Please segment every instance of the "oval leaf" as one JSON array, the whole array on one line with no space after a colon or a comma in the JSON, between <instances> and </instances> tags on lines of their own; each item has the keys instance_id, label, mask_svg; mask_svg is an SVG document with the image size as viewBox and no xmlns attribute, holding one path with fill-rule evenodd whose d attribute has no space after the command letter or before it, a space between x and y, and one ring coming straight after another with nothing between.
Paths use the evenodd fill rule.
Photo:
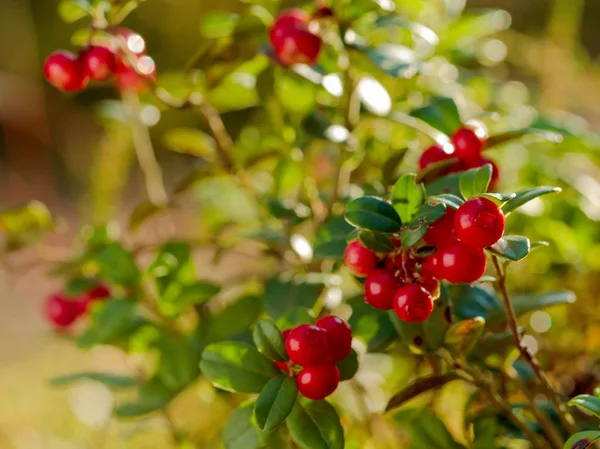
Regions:
<instances>
[{"instance_id":1,"label":"oval leaf","mask_svg":"<svg viewBox=\"0 0 600 449\"><path fill-rule=\"evenodd\" d=\"M313 401L302 399L297 401L286 421L287 426L294 441L301 449L343 449L345 444L343 431L338 414L330 404L324 401Z\"/></svg>"},{"instance_id":2,"label":"oval leaf","mask_svg":"<svg viewBox=\"0 0 600 449\"><path fill-rule=\"evenodd\" d=\"M401 391L393 396L388 402L386 409L387 412L402 405L406 402L427 391L439 388L451 381L456 380L461 378L456 371L451 371L442 375L435 375L423 377L416 380Z\"/></svg>"},{"instance_id":3,"label":"oval leaf","mask_svg":"<svg viewBox=\"0 0 600 449\"><path fill-rule=\"evenodd\" d=\"M384 234L361 230L359 234L359 239L363 245L375 252L390 252L394 249L394 245L391 242L389 236Z\"/></svg>"},{"instance_id":4,"label":"oval leaf","mask_svg":"<svg viewBox=\"0 0 600 449\"><path fill-rule=\"evenodd\" d=\"M135 386L139 383L135 379L129 376L106 373L94 373L90 372L88 373L78 373L54 378L49 382L53 386L67 386L79 382L89 381L100 383L113 390L130 388Z\"/></svg>"},{"instance_id":5,"label":"oval leaf","mask_svg":"<svg viewBox=\"0 0 600 449\"><path fill-rule=\"evenodd\" d=\"M481 317L476 317L469 320L461 321L452 325L446 334L444 341L444 345L453 353L458 354L466 354L471 351L481 336L485 328L485 319Z\"/></svg>"},{"instance_id":6,"label":"oval leaf","mask_svg":"<svg viewBox=\"0 0 600 449\"><path fill-rule=\"evenodd\" d=\"M466 199L468 199L486 192L492 177L492 168L491 164L486 164L480 167L470 169L462 173L459 182L459 186L462 196Z\"/></svg>"},{"instance_id":7,"label":"oval leaf","mask_svg":"<svg viewBox=\"0 0 600 449\"><path fill-rule=\"evenodd\" d=\"M290 413L295 403L298 391L296 382L294 377L289 376L271 379L257 399L255 409L255 416L258 427L262 430L267 431L273 430L285 421L285 420Z\"/></svg>"},{"instance_id":8,"label":"oval leaf","mask_svg":"<svg viewBox=\"0 0 600 449\"><path fill-rule=\"evenodd\" d=\"M516 209L535 198L550 193L561 192L562 189L558 187L540 186L538 187L530 188L522 190L523 191L516 192L515 197L508 201L502 206L502 210L505 215Z\"/></svg>"},{"instance_id":9,"label":"oval leaf","mask_svg":"<svg viewBox=\"0 0 600 449\"><path fill-rule=\"evenodd\" d=\"M200 130L192 128L175 128L167 131L163 136L163 143L166 148L175 152L201 157L208 161L213 161L215 158L216 145L214 140L209 136Z\"/></svg>"},{"instance_id":10,"label":"oval leaf","mask_svg":"<svg viewBox=\"0 0 600 449\"><path fill-rule=\"evenodd\" d=\"M439 194L441 195L436 195L428 197L428 200L441 203L445 205L454 209L458 209L465 201L461 198L452 194Z\"/></svg>"},{"instance_id":11,"label":"oval leaf","mask_svg":"<svg viewBox=\"0 0 600 449\"><path fill-rule=\"evenodd\" d=\"M346 211L345 217L348 222L354 226L363 229L374 231L391 233L396 232L401 228L402 222L395 209L388 203L382 199L370 196L365 196L354 200L348 204Z\"/></svg>"},{"instance_id":12,"label":"oval leaf","mask_svg":"<svg viewBox=\"0 0 600 449\"><path fill-rule=\"evenodd\" d=\"M346 239L348 235L354 228L342 217L335 217L326 222L316 233L315 240L313 247L313 259L317 260L322 259L332 259L339 260L343 259L343 254L347 243Z\"/></svg>"},{"instance_id":13,"label":"oval leaf","mask_svg":"<svg viewBox=\"0 0 600 449\"><path fill-rule=\"evenodd\" d=\"M260 431L254 421L254 401L250 401L241 406L231 414L226 424L223 434L223 441L226 449L257 449L264 446L268 439L269 433Z\"/></svg>"},{"instance_id":14,"label":"oval leaf","mask_svg":"<svg viewBox=\"0 0 600 449\"><path fill-rule=\"evenodd\" d=\"M575 294L570 291L557 291L548 293L534 294L514 295L511 299L516 315L519 316L534 310L561 304L570 304L575 302L576 298Z\"/></svg>"},{"instance_id":15,"label":"oval leaf","mask_svg":"<svg viewBox=\"0 0 600 449\"><path fill-rule=\"evenodd\" d=\"M506 236L502 238L495 244L487 249L490 252L500 257L513 261L518 261L523 259L529 254L531 247L529 239L523 236Z\"/></svg>"},{"instance_id":16,"label":"oval leaf","mask_svg":"<svg viewBox=\"0 0 600 449\"><path fill-rule=\"evenodd\" d=\"M263 354L272 360L277 361L287 361L288 357L286 352L285 345L281 332L273 320L267 319L262 319L256 323L253 333L253 340L258 350Z\"/></svg>"},{"instance_id":17,"label":"oval leaf","mask_svg":"<svg viewBox=\"0 0 600 449\"><path fill-rule=\"evenodd\" d=\"M555 143L560 143L563 139L562 135L558 133L546 130L531 128L525 128L523 129L510 131L500 134L488 137L486 145L486 149L503 144L507 142L525 137L529 137L549 141Z\"/></svg>"},{"instance_id":18,"label":"oval leaf","mask_svg":"<svg viewBox=\"0 0 600 449\"><path fill-rule=\"evenodd\" d=\"M413 223L421 225L426 224L430 224L436 221L442 217L445 213L446 209L446 205L442 203L433 205L431 204L423 204L419 209L416 215L413 219Z\"/></svg>"},{"instance_id":19,"label":"oval leaf","mask_svg":"<svg viewBox=\"0 0 600 449\"><path fill-rule=\"evenodd\" d=\"M383 44L367 50L367 55L372 62L383 71L392 77L405 79L413 77L418 72L418 64L415 53L409 48L402 45L392 44Z\"/></svg>"},{"instance_id":20,"label":"oval leaf","mask_svg":"<svg viewBox=\"0 0 600 449\"><path fill-rule=\"evenodd\" d=\"M280 374L279 370L274 366L273 362L264 356L251 346L243 343L233 342L222 342L207 346L203 352L200 364L201 369L213 382L217 386L225 390L243 393L260 393L270 379Z\"/></svg>"},{"instance_id":21,"label":"oval leaf","mask_svg":"<svg viewBox=\"0 0 600 449\"><path fill-rule=\"evenodd\" d=\"M585 431L577 433L571 436L564 445L564 449L587 449L591 447L596 441L600 440L600 431L593 430L591 431Z\"/></svg>"},{"instance_id":22,"label":"oval leaf","mask_svg":"<svg viewBox=\"0 0 600 449\"><path fill-rule=\"evenodd\" d=\"M419 119L425 122L448 136L452 135L461 125L462 121L456 104L452 98L440 97L432 101L426 106L412 111L410 115Z\"/></svg>"},{"instance_id":23,"label":"oval leaf","mask_svg":"<svg viewBox=\"0 0 600 449\"><path fill-rule=\"evenodd\" d=\"M594 396L583 394L585 395L580 395L573 398L568 402L568 405L573 406L579 407L587 412L592 414L598 418L600 418L600 399Z\"/></svg>"},{"instance_id":24,"label":"oval leaf","mask_svg":"<svg viewBox=\"0 0 600 449\"><path fill-rule=\"evenodd\" d=\"M409 173L400 177L393 187L391 194L391 201L394 208L398 213L402 222L407 223L411 221L425 200L425 190L422 184L416 183L416 175L413 173Z\"/></svg>"},{"instance_id":25,"label":"oval leaf","mask_svg":"<svg viewBox=\"0 0 600 449\"><path fill-rule=\"evenodd\" d=\"M358 355L354 349L352 349L349 355L344 359L338 362L337 366L340 372L340 380L343 381L348 380L354 377L359 368Z\"/></svg>"}]
</instances>

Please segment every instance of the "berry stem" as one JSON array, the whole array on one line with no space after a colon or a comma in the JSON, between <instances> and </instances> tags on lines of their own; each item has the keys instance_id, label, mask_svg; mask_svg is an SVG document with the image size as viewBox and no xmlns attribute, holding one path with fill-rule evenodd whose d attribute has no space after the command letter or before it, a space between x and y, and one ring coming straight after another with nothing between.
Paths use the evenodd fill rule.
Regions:
<instances>
[{"instance_id":1,"label":"berry stem","mask_svg":"<svg viewBox=\"0 0 600 449\"><path fill-rule=\"evenodd\" d=\"M553 405L563 426L572 434L577 432L572 415L567 411L558 394L552 387L537 360L527 347L523 344L521 336L519 332L517 318L508 293L506 285L506 277L504 272L501 267L497 256L492 256L492 260L496 274L497 280L497 286L503 299L508 319L509 327L515 341L515 346L530 366L546 394Z\"/></svg>"}]
</instances>

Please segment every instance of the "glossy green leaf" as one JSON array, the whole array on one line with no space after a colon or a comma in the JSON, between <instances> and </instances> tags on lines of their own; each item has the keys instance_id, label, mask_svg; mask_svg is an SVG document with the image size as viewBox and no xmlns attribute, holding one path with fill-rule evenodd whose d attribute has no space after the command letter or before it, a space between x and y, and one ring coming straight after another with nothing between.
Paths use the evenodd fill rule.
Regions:
<instances>
[{"instance_id":1,"label":"glossy green leaf","mask_svg":"<svg viewBox=\"0 0 600 449\"><path fill-rule=\"evenodd\" d=\"M199 373L199 364L201 351L193 341L185 337L163 333L156 344L160 354L157 372L156 374L163 384L172 391L178 391L184 388L198 377Z\"/></svg>"},{"instance_id":2,"label":"glossy green leaf","mask_svg":"<svg viewBox=\"0 0 600 449\"><path fill-rule=\"evenodd\" d=\"M374 232L361 230L359 234L359 238L361 242L366 247L376 252L389 252L393 250L394 246L390 240L390 236L385 234Z\"/></svg>"},{"instance_id":3,"label":"glossy green leaf","mask_svg":"<svg viewBox=\"0 0 600 449\"><path fill-rule=\"evenodd\" d=\"M212 299L221 291L221 287L212 283L203 281L199 281L192 284L182 286L178 294L174 297L173 304L177 312L183 311L192 306L202 304Z\"/></svg>"},{"instance_id":4,"label":"glossy green leaf","mask_svg":"<svg viewBox=\"0 0 600 449\"><path fill-rule=\"evenodd\" d=\"M266 281L264 295L264 311L271 317L276 320L285 315L292 313L297 309L311 310L324 288L324 284L320 282L314 282L299 278L291 280L286 280L279 278L273 278Z\"/></svg>"},{"instance_id":5,"label":"glossy green leaf","mask_svg":"<svg viewBox=\"0 0 600 449\"><path fill-rule=\"evenodd\" d=\"M598 418L600 418L600 399L596 397L591 395L583 394L584 395L579 395L569 400L568 405L577 407L584 410L589 413L592 414Z\"/></svg>"},{"instance_id":6,"label":"glossy green leaf","mask_svg":"<svg viewBox=\"0 0 600 449\"><path fill-rule=\"evenodd\" d=\"M221 311L205 317L199 331L204 343L209 343L234 337L250 329L262 312L263 306L260 297L249 295L241 298L229 305Z\"/></svg>"},{"instance_id":7,"label":"glossy green leaf","mask_svg":"<svg viewBox=\"0 0 600 449\"><path fill-rule=\"evenodd\" d=\"M130 418L142 416L165 407L176 394L171 391L157 378L152 378L140 387L138 391L137 401L120 404L115 410L115 416L122 418Z\"/></svg>"},{"instance_id":8,"label":"glossy green leaf","mask_svg":"<svg viewBox=\"0 0 600 449\"><path fill-rule=\"evenodd\" d=\"M340 361L336 364L340 372L340 381L348 380L354 377L358 370L359 366L358 355L354 349L352 349L349 355L344 359Z\"/></svg>"},{"instance_id":9,"label":"glossy green leaf","mask_svg":"<svg viewBox=\"0 0 600 449\"><path fill-rule=\"evenodd\" d=\"M200 366L202 372L211 379L216 386L225 390L243 393L260 393L270 379L279 375L280 371L274 366L273 361L264 356L253 347L244 343L232 342L220 342L208 346L203 350Z\"/></svg>"},{"instance_id":10,"label":"glossy green leaf","mask_svg":"<svg viewBox=\"0 0 600 449\"><path fill-rule=\"evenodd\" d=\"M112 343L116 343L131 330L136 325L135 318L136 302L130 299L112 299L103 304L98 308L93 310L91 322L84 334L79 337L78 344L81 347L86 349L98 344Z\"/></svg>"},{"instance_id":11,"label":"glossy green leaf","mask_svg":"<svg viewBox=\"0 0 600 449\"><path fill-rule=\"evenodd\" d=\"M439 219L445 214L446 210L446 205L443 203L433 205L431 204L423 204L419 209L413 219L413 223L421 225L425 224L429 224L433 223Z\"/></svg>"},{"instance_id":12,"label":"glossy green leaf","mask_svg":"<svg viewBox=\"0 0 600 449\"><path fill-rule=\"evenodd\" d=\"M516 193L515 197L507 202L502 206L502 210L506 215L526 203L540 196L551 193L561 192L561 188L557 187L540 186L522 190Z\"/></svg>"},{"instance_id":13,"label":"glossy green leaf","mask_svg":"<svg viewBox=\"0 0 600 449\"><path fill-rule=\"evenodd\" d=\"M452 353L462 355L468 354L472 350L484 331L485 327L485 318L477 316L471 319L457 322L452 325L448 330L445 336L444 342L444 346L449 349Z\"/></svg>"},{"instance_id":14,"label":"glossy green leaf","mask_svg":"<svg viewBox=\"0 0 600 449\"><path fill-rule=\"evenodd\" d=\"M343 259L343 254L347 244L346 239L348 235L354 228L342 217L334 217L326 222L316 233L313 249L313 259L317 260L326 259L330 259L339 260Z\"/></svg>"},{"instance_id":15,"label":"glossy green leaf","mask_svg":"<svg viewBox=\"0 0 600 449\"><path fill-rule=\"evenodd\" d=\"M134 387L138 384L137 380L134 378L129 376L107 373L85 372L83 373L79 373L57 377L53 378L49 383L53 386L69 386L81 382L95 382L100 383L110 389L115 390L126 389Z\"/></svg>"},{"instance_id":16,"label":"glossy green leaf","mask_svg":"<svg viewBox=\"0 0 600 449\"><path fill-rule=\"evenodd\" d=\"M571 436L564 445L564 449L585 449L592 448L595 442L600 441L600 431L596 430L587 431L579 432Z\"/></svg>"},{"instance_id":17,"label":"glossy green leaf","mask_svg":"<svg viewBox=\"0 0 600 449\"><path fill-rule=\"evenodd\" d=\"M168 149L175 152L201 157L206 160L213 162L216 158L216 145L214 139L198 129L192 128L173 128L165 132L162 137L163 144Z\"/></svg>"},{"instance_id":18,"label":"glossy green leaf","mask_svg":"<svg viewBox=\"0 0 600 449\"><path fill-rule=\"evenodd\" d=\"M58 6L58 13L62 20L67 23L72 23L78 20L90 15L92 10L90 2L87 0L61 0Z\"/></svg>"},{"instance_id":19,"label":"glossy green leaf","mask_svg":"<svg viewBox=\"0 0 600 449\"><path fill-rule=\"evenodd\" d=\"M353 331L353 336L361 338L367 344L368 352L376 352L381 351L387 347L397 336L395 329L387 313L374 308L365 302L364 298L364 294L360 294L346 301L352 309L352 314L348 321Z\"/></svg>"},{"instance_id":20,"label":"glossy green leaf","mask_svg":"<svg viewBox=\"0 0 600 449\"><path fill-rule=\"evenodd\" d=\"M489 199L499 206L503 205L506 202L514 198L515 198L516 194L514 193L491 193L487 192L479 195L478 196Z\"/></svg>"},{"instance_id":21,"label":"glossy green leaf","mask_svg":"<svg viewBox=\"0 0 600 449\"><path fill-rule=\"evenodd\" d=\"M401 240L403 248L408 248L412 247L418 243L423 238L426 233L428 229L428 225L424 225L413 229L406 229L401 232Z\"/></svg>"},{"instance_id":22,"label":"glossy green leaf","mask_svg":"<svg viewBox=\"0 0 600 449\"><path fill-rule=\"evenodd\" d=\"M458 320L468 320L481 317L489 324L495 324L505 322L506 317L503 304L497 296L491 291L480 286L474 285L455 285L450 288L450 293L453 299L453 313Z\"/></svg>"},{"instance_id":23,"label":"glossy green leaf","mask_svg":"<svg viewBox=\"0 0 600 449\"><path fill-rule=\"evenodd\" d=\"M249 401L242 405L231 414L225 426L223 437L224 444L226 449L257 449L263 447L271 434L261 431L257 426L255 420L254 413L255 401Z\"/></svg>"},{"instance_id":24,"label":"glossy green leaf","mask_svg":"<svg viewBox=\"0 0 600 449\"><path fill-rule=\"evenodd\" d=\"M230 36L235 31L237 23L240 20L240 16L236 14L224 11L213 11L204 15L200 24L200 32L205 38L214 39Z\"/></svg>"},{"instance_id":25,"label":"glossy green leaf","mask_svg":"<svg viewBox=\"0 0 600 449\"><path fill-rule=\"evenodd\" d=\"M458 209L465 201L461 198L452 194L438 194L440 195L429 196L428 199L430 201L438 202L443 204L454 209Z\"/></svg>"},{"instance_id":26,"label":"glossy green leaf","mask_svg":"<svg viewBox=\"0 0 600 449\"><path fill-rule=\"evenodd\" d=\"M422 377L417 379L405 388L391 397L386 407L386 412L401 406L408 401L425 392L433 390L442 387L447 383L461 378L456 371L451 371L442 375L434 375Z\"/></svg>"},{"instance_id":27,"label":"glossy green leaf","mask_svg":"<svg viewBox=\"0 0 600 449\"><path fill-rule=\"evenodd\" d=\"M564 290L566 291L557 291L544 293L511 295L511 300L515 313L519 316L534 310L562 304L571 304L576 301L576 297L573 292Z\"/></svg>"},{"instance_id":28,"label":"glossy green leaf","mask_svg":"<svg viewBox=\"0 0 600 449\"><path fill-rule=\"evenodd\" d=\"M375 197L365 196L351 201L347 206L345 216L346 220L355 227L372 231L384 232L391 233L396 232L400 229L402 222L396 210L387 202L382 199Z\"/></svg>"},{"instance_id":29,"label":"glossy green leaf","mask_svg":"<svg viewBox=\"0 0 600 449\"><path fill-rule=\"evenodd\" d=\"M452 158L446 159L430 164L418 173L416 181L428 185L432 183L443 175L447 173L449 169L459 161L459 158ZM459 174L452 175L458 180ZM452 193L452 191L445 191L445 193ZM428 193L432 194L429 192L430 188L428 186Z\"/></svg>"},{"instance_id":30,"label":"glossy green leaf","mask_svg":"<svg viewBox=\"0 0 600 449\"><path fill-rule=\"evenodd\" d=\"M383 71L392 77L405 79L411 78L417 74L419 67L418 61L414 52L409 48L401 45L393 44L383 44L367 50L367 55L374 64Z\"/></svg>"},{"instance_id":31,"label":"glossy green leaf","mask_svg":"<svg viewBox=\"0 0 600 449\"><path fill-rule=\"evenodd\" d=\"M98 265L100 276L111 283L127 286L135 285L138 281L140 274L132 253L127 250L119 243L113 243L100 248L90 254L89 259Z\"/></svg>"},{"instance_id":32,"label":"glossy green leaf","mask_svg":"<svg viewBox=\"0 0 600 449\"><path fill-rule=\"evenodd\" d=\"M271 379L267 384L257 399L254 412L257 424L260 430L268 431L273 430L285 421L294 406L298 392L296 381L293 377L289 376L282 377Z\"/></svg>"},{"instance_id":33,"label":"glossy green leaf","mask_svg":"<svg viewBox=\"0 0 600 449\"><path fill-rule=\"evenodd\" d=\"M285 343L280 329L276 325L274 321L270 319L261 319L255 325L253 333L253 340L258 350L263 354L272 360L277 361L287 361L288 359L287 353L285 347Z\"/></svg>"},{"instance_id":34,"label":"glossy green leaf","mask_svg":"<svg viewBox=\"0 0 600 449\"><path fill-rule=\"evenodd\" d=\"M459 187L462 195L465 199L469 199L473 197L486 192L492 177L492 168L491 164L486 164L482 166L470 169L462 173L459 182Z\"/></svg>"},{"instance_id":35,"label":"glossy green leaf","mask_svg":"<svg viewBox=\"0 0 600 449\"><path fill-rule=\"evenodd\" d=\"M461 126L462 122L458 109L454 101L450 98L441 97L433 100L426 106L415 110L411 112L411 116L415 117L423 121L447 135L450 136Z\"/></svg>"},{"instance_id":36,"label":"glossy green leaf","mask_svg":"<svg viewBox=\"0 0 600 449\"><path fill-rule=\"evenodd\" d=\"M555 143L560 143L563 139L562 135L558 133L546 130L531 128L525 128L523 129L510 131L488 137L486 143L486 149L501 145L508 142L526 137L529 138L533 138L537 140L548 141Z\"/></svg>"},{"instance_id":37,"label":"glossy green leaf","mask_svg":"<svg viewBox=\"0 0 600 449\"><path fill-rule=\"evenodd\" d=\"M302 449L343 449L345 444L344 441L344 434L338 414L330 404L324 401L313 401L305 399L299 399L292 410L286 421L290 434L296 444Z\"/></svg>"},{"instance_id":38,"label":"glossy green leaf","mask_svg":"<svg viewBox=\"0 0 600 449\"><path fill-rule=\"evenodd\" d=\"M511 261L519 261L526 257L529 253L531 248L529 239L523 236L505 236L498 241L498 242L487 249L490 253Z\"/></svg>"},{"instance_id":39,"label":"glossy green leaf","mask_svg":"<svg viewBox=\"0 0 600 449\"><path fill-rule=\"evenodd\" d=\"M391 194L391 201L394 208L400 217L402 223L407 223L411 221L419 209L423 204L425 200L425 191L423 185L415 182L416 176L414 173L409 173L400 177L393 187Z\"/></svg>"}]
</instances>

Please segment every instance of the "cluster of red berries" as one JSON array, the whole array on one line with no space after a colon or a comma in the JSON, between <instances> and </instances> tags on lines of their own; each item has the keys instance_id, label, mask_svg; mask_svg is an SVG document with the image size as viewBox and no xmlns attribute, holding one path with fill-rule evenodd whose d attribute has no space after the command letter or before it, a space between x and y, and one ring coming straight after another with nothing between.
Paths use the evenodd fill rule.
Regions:
<instances>
[{"instance_id":1,"label":"cluster of red berries","mask_svg":"<svg viewBox=\"0 0 600 449\"><path fill-rule=\"evenodd\" d=\"M321 400L333 393L337 388L340 381L340 372L336 363L346 358L351 353L352 331L347 322L336 316L321 317L314 325L303 324L292 329L288 329L282 332L289 362L274 362L278 368L295 376L299 392L304 396L313 400ZM297 365L300 369L295 369Z\"/></svg>"},{"instance_id":2,"label":"cluster of red berries","mask_svg":"<svg viewBox=\"0 0 600 449\"><path fill-rule=\"evenodd\" d=\"M272 47L280 63L287 66L300 63L311 65L315 63L319 55L322 44L321 38L311 29L314 17L300 9L289 9L284 11L278 16L270 30L269 36Z\"/></svg>"},{"instance_id":3,"label":"cluster of red berries","mask_svg":"<svg viewBox=\"0 0 600 449\"><path fill-rule=\"evenodd\" d=\"M45 314L47 319L58 329L65 329L75 322L78 318L86 314L93 302L109 299L111 292L106 286L99 284L84 293L76 298L70 298L62 293L57 293L50 295L47 299L45 306Z\"/></svg>"},{"instance_id":4,"label":"cluster of red berries","mask_svg":"<svg viewBox=\"0 0 600 449\"><path fill-rule=\"evenodd\" d=\"M487 141L485 130L480 126L471 128L463 126L456 131L452 137L452 147L443 147L437 144L430 147L423 152L419 160L419 168L422 170L428 166L435 163L453 158L458 158L458 161L449 167L444 174L456 173L488 164L492 165L492 176L489 189L494 190L498 183L499 179L499 169L495 162L490 159L483 157L481 153L484 149Z\"/></svg>"},{"instance_id":5,"label":"cluster of red berries","mask_svg":"<svg viewBox=\"0 0 600 449\"><path fill-rule=\"evenodd\" d=\"M43 69L45 77L50 84L57 88L66 92L76 92L85 88L91 80L99 82L107 81L114 77L115 86L120 90L141 90L145 88L147 81L155 79L155 65L153 59L145 53L145 41L140 35L131 30L124 28L118 28L113 32L111 41L101 45L91 45L84 48L76 55L68 51L62 50L53 52L46 58Z\"/></svg>"}]
</instances>

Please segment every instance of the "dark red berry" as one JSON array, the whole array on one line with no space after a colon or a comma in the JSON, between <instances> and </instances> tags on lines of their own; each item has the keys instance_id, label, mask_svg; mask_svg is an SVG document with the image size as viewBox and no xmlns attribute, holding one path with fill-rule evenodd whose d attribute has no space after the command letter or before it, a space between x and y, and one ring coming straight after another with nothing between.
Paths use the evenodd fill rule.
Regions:
<instances>
[{"instance_id":1,"label":"dark red berry","mask_svg":"<svg viewBox=\"0 0 600 449\"><path fill-rule=\"evenodd\" d=\"M45 305L45 312L46 316L51 323L58 328L65 328L69 326L77 319L81 312L80 306L74 301L70 301L59 294L54 294L49 297Z\"/></svg>"},{"instance_id":2,"label":"dark red berry","mask_svg":"<svg viewBox=\"0 0 600 449\"><path fill-rule=\"evenodd\" d=\"M438 145L433 145L424 151L421 155L419 159L419 165L420 171L431 165L435 163L455 157L452 153L449 153L444 150L442 146Z\"/></svg>"},{"instance_id":3,"label":"dark red berry","mask_svg":"<svg viewBox=\"0 0 600 449\"><path fill-rule=\"evenodd\" d=\"M430 224L428 229L424 237L425 242L429 245L432 245L437 247L441 247L449 245L458 240L454 230L454 221L456 210L448 207L444 215L434 223Z\"/></svg>"},{"instance_id":4,"label":"dark red berry","mask_svg":"<svg viewBox=\"0 0 600 449\"><path fill-rule=\"evenodd\" d=\"M318 19L328 17L332 17L334 16L334 12L331 8L324 6L322 6L317 9L317 11L313 14L313 18Z\"/></svg>"},{"instance_id":5,"label":"dark red berry","mask_svg":"<svg viewBox=\"0 0 600 449\"><path fill-rule=\"evenodd\" d=\"M104 285L98 284L83 295L83 297L75 302L80 308L82 314L88 312L90 305L94 302L110 298L111 293L109 289Z\"/></svg>"},{"instance_id":6,"label":"dark red berry","mask_svg":"<svg viewBox=\"0 0 600 449\"><path fill-rule=\"evenodd\" d=\"M458 131L456 131L452 137L452 142L454 146L454 152L455 156L464 161L473 161L478 160L481 156L481 152L486 144L482 128L477 130L465 127L461 127Z\"/></svg>"},{"instance_id":7,"label":"dark red berry","mask_svg":"<svg viewBox=\"0 0 600 449\"><path fill-rule=\"evenodd\" d=\"M269 35L270 41L274 46L276 42L278 42L286 36L286 30L306 27L310 20L310 15L301 9L293 8L284 11L278 16L270 30Z\"/></svg>"},{"instance_id":8,"label":"dark red berry","mask_svg":"<svg viewBox=\"0 0 600 449\"><path fill-rule=\"evenodd\" d=\"M292 330L293 329L286 329L282 331L282 335L284 342L286 341L288 337Z\"/></svg>"},{"instance_id":9,"label":"dark red berry","mask_svg":"<svg viewBox=\"0 0 600 449\"><path fill-rule=\"evenodd\" d=\"M43 69L44 75L48 82L55 87L66 92L76 92L85 88L89 81L89 77L86 74L82 62L77 56L70 52L66 51L55 51L46 58Z\"/></svg>"},{"instance_id":10,"label":"dark red berry","mask_svg":"<svg viewBox=\"0 0 600 449\"><path fill-rule=\"evenodd\" d=\"M303 396L313 400L321 400L333 393L336 389L340 380L340 372L336 365L330 364L310 366L300 371L296 379L298 390Z\"/></svg>"},{"instance_id":11,"label":"dark red berry","mask_svg":"<svg viewBox=\"0 0 600 449\"><path fill-rule=\"evenodd\" d=\"M462 204L457 211L454 218L454 227L456 234L461 241L469 245L479 248L485 248L494 244L502 237L505 227L505 218L501 209L493 202L486 198L473 198Z\"/></svg>"},{"instance_id":12,"label":"dark red berry","mask_svg":"<svg viewBox=\"0 0 600 449\"><path fill-rule=\"evenodd\" d=\"M279 60L282 64L287 66L297 64L302 64L313 65L316 61L320 52L322 44L321 38L307 29L303 28L285 28L281 38L272 43L275 52Z\"/></svg>"},{"instance_id":13,"label":"dark red berry","mask_svg":"<svg viewBox=\"0 0 600 449\"><path fill-rule=\"evenodd\" d=\"M92 80L100 82L108 80L113 74L116 63L116 56L112 49L102 46L91 46L83 51L80 57L82 58L85 72Z\"/></svg>"},{"instance_id":14,"label":"dark red berry","mask_svg":"<svg viewBox=\"0 0 600 449\"><path fill-rule=\"evenodd\" d=\"M468 164L468 168L472 168L479 167L489 164L492 166L492 175L488 189L488 191L495 191L498 185L500 176L499 169L496 163L490 159L484 158L483 157L479 159Z\"/></svg>"},{"instance_id":15,"label":"dark red berry","mask_svg":"<svg viewBox=\"0 0 600 449\"><path fill-rule=\"evenodd\" d=\"M378 259L375 253L366 247L358 240L354 240L347 245L344 254L344 261L346 266L350 272L359 277L365 277L377 268Z\"/></svg>"},{"instance_id":16,"label":"dark red berry","mask_svg":"<svg viewBox=\"0 0 600 449\"><path fill-rule=\"evenodd\" d=\"M287 362L277 361L273 361L274 365L279 369L285 372L289 372L289 367Z\"/></svg>"},{"instance_id":17,"label":"dark red berry","mask_svg":"<svg viewBox=\"0 0 600 449\"><path fill-rule=\"evenodd\" d=\"M365 292L365 302L380 310L391 310L393 307L393 302L395 293L403 284L391 273L383 269L378 269L367 276L364 286Z\"/></svg>"},{"instance_id":18,"label":"dark red berry","mask_svg":"<svg viewBox=\"0 0 600 449\"><path fill-rule=\"evenodd\" d=\"M457 242L452 245L438 250L439 254L436 253L439 261L439 277L458 284L475 282L484 274L487 266L487 260L483 249L473 247L462 242Z\"/></svg>"},{"instance_id":19,"label":"dark red berry","mask_svg":"<svg viewBox=\"0 0 600 449\"><path fill-rule=\"evenodd\" d=\"M421 322L425 320L431 315L433 308L433 300L431 294L422 286L415 284L407 284L397 291L394 298L394 310L397 316L402 320L409 322Z\"/></svg>"},{"instance_id":20,"label":"dark red berry","mask_svg":"<svg viewBox=\"0 0 600 449\"><path fill-rule=\"evenodd\" d=\"M351 350L352 338L352 331L348 323L337 316L330 315L320 318L315 324L316 326L326 331L329 339L329 352L330 360L336 362L342 360L348 356Z\"/></svg>"},{"instance_id":21,"label":"dark red berry","mask_svg":"<svg viewBox=\"0 0 600 449\"><path fill-rule=\"evenodd\" d=\"M425 258L421 264L421 271L426 272L432 273L435 277L439 279L443 279L439 255L440 257L441 251L438 249L434 254Z\"/></svg>"},{"instance_id":22,"label":"dark red berry","mask_svg":"<svg viewBox=\"0 0 600 449\"><path fill-rule=\"evenodd\" d=\"M327 332L319 327L313 325L303 324L293 329L286 340L286 350L289 357L294 363L303 366L310 366L325 363L330 361L330 347Z\"/></svg>"}]
</instances>

